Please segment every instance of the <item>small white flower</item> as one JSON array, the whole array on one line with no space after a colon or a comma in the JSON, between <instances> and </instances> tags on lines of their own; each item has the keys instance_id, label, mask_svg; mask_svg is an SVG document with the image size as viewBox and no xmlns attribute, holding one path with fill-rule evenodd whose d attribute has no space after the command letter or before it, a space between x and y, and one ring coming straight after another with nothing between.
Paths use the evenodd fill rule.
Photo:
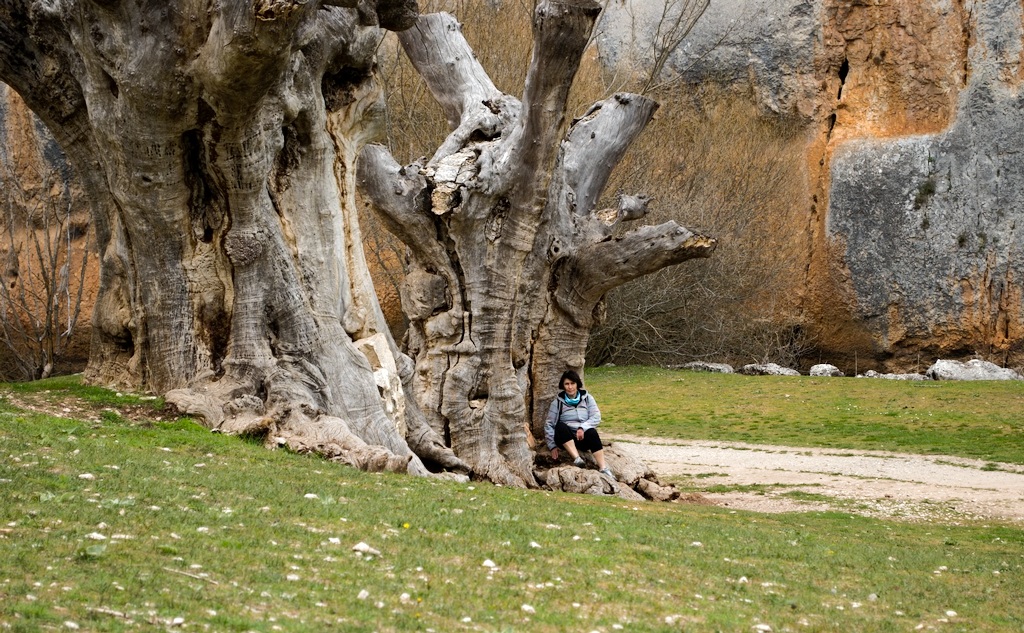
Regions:
<instances>
[{"instance_id":1,"label":"small white flower","mask_svg":"<svg viewBox=\"0 0 1024 633\"><path fill-rule=\"evenodd\" d=\"M521 610L526 613L531 614L535 614L536 612L535 608L532 606L528 604L524 604L521 606Z\"/></svg>"},{"instance_id":2,"label":"small white flower","mask_svg":"<svg viewBox=\"0 0 1024 633\"><path fill-rule=\"evenodd\" d=\"M366 589L362 589L357 595L357 599L362 600L364 600L368 598L370 594L369 593Z\"/></svg>"}]
</instances>

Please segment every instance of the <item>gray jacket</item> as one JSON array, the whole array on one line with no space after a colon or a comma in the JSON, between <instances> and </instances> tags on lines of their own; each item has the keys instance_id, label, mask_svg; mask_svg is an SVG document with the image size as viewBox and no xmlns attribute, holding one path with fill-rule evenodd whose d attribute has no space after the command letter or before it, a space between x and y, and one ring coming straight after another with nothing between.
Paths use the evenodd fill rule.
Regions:
<instances>
[{"instance_id":1,"label":"gray jacket","mask_svg":"<svg viewBox=\"0 0 1024 633\"><path fill-rule=\"evenodd\" d=\"M599 425L601 418L601 414L596 403L586 390L579 390L580 402L574 406L564 402L565 392L561 391L551 403L545 423L545 438L546 444L549 449L555 448L554 431L556 423L560 421L572 429L582 428L586 431Z\"/></svg>"}]
</instances>

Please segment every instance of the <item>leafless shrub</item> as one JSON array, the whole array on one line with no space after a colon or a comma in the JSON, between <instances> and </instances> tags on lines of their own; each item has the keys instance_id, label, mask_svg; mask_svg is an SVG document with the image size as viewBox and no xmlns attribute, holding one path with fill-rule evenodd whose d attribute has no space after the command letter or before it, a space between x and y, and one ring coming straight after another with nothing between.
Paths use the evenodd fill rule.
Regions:
<instances>
[{"instance_id":1,"label":"leafless shrub","mask_svg":"<svg viewBox=\"0 0 1024 633\"><path fill-rule=\"evenodd\" d=\"M38 156L19 159L7 150L0 171L0 205L3 214L0 223L0 256L4 265L0 275L0 342L8 351L8 362L1 369L8 379L31 380L48 377L69 350L82 307L89 261L89 223L73 219L69 174L61 173Z\"/></svg>"},{"instance_id":2,"label":"leafless shrub","mask_svg":"<svg viewBox=\"0 0 1024 633\"><path fill-rule=\"evenodd\" d=\"M663 106L660 117L637 143L615 177L623 190L647 190L657 197L651 212L655 219L672 218L717 237L720 245L711 259L692 262L637 280L609 294L606 304L607 319L593 334L588 360L593 363L675 363L693 360L793 363L809 344L794 314L796 299L803 277L795 254L806 247L802 199L806 190L802 160L802 129L795 124L760 117L743 93L706 86L694 94L681 85L660 95Z\"/></svg>"}]
</instances>

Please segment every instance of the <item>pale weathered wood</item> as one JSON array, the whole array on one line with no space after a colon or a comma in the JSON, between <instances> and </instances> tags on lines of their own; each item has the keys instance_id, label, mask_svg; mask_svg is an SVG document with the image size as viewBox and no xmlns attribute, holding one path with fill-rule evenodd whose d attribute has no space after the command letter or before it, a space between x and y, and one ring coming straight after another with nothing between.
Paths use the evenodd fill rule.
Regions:
<instances>
[{"instance_id":1,"label":"pale weathered wood","mask_svg":"<svg viewBox=\"0 0 1024 633\"><path fill-rule=\"evenodd\" d=\"M452 132L426 165L399 166L383 146L370 146L360 155L359 183L390 229L409 247L409 271L403 291L403 307L410 321L407 351L416 363L412 390L431 427L450 439L453 450L481 476L506 485L536 486L637 498L641 478L659 491L652 474L644 473L614 484L592 471L558 467L535 472L524 421L538 437L543 417L564 368L582 369L588 336L605 291L631 278L683 260L710 255L715 241L669 224L612 236L619 224L645 217L648 197L621 195L617 210L594 209L616 164L653 116L658 104L642 96L621 94L595 105L564 132L567 94L599 10L591 0L540 1L534 18L534 50L521 105L510 95L498 95L450 15L422 16L417 26L400 35L403 48L446 113Z\"/></svg>"},{"instance_id":2,"label":"pale weathered wood","mask_svg":"<svg viewBox=\"0 0 1024 633\"><path fill-rule=\"evenodd\" d=\"M51 129L71 160L93 205L102 264L88 381L153 390L221 432L255 434L300 450L313 450L364 468L428 473L410 444L433 464L464 472L469 470L423 420L409 394L413 370L388 333L365 268L355 204L355 158L378 125L382 99L372 77L373 56L383 34L375 25L405 29L418 17L414 0L199 2L136 3L124 2L44 3L8 0L0 24L0 79L15 88Z\"/></svg>"}]
</instances>

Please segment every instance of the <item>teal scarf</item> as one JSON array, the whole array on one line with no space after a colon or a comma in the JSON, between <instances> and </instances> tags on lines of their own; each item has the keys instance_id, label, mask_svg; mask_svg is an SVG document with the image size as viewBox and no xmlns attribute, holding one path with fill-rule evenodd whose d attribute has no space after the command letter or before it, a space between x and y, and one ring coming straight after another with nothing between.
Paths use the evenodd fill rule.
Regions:
<instances>
[{"instance_id":1,"label":"teal scarf","mask_svg":"<svg viewBox=\"0 0 1024 633\"><path fill-rule=\"evenodd\" d=\"M578 390L577 395L574 399L570 399L567 394L562 397L565 403L571 406L575 406L578 405L581 399L581 394Z\"/></svg>"}]
</instances>

